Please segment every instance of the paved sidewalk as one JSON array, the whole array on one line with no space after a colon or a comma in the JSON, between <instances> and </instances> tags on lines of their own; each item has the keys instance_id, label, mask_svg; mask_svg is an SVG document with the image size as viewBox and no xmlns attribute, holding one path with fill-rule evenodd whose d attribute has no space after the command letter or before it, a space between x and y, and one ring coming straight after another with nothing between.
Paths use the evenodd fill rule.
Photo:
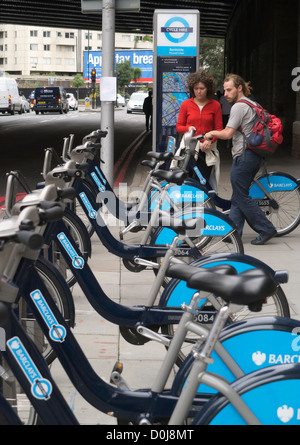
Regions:
<instances>
[{"instance_id":1,"label":"paved sidewalk","mask_svg":"<svg viewBox=\"0 0 300 445\"><path fill-rule=\"evenodd\" d=\"M159 366L165 355L165 350L163 346L153 342L147 343L143 346L135 346L128 343L119 335L118 326L111 324L105 320L93 310L76 284L73 289L76 310L76 326L74 330L75 335L95 370L102 379L108 382L112 368L117 359L124 363L123 376L133 389L150 387L159 369ZM108 252L94 234L92 241L92 257L89 264L106 294L116 302L126 305L145 304L148 292L153 281L153 272L145 271L138 273L129 272L123 265L122 261ZM266 246L253 246L249 243L256 235L248 226L245 230L243 238L245 253L258 258L274 269L285 269L289 271L289 282L283 286L290 305L292 317L300 319L300 298L299 294L300 286L300 226L289 235L271 240ZM99 412L84 401L66 377L57 361L52 366L52 370L58 384L81 424L93 424L116 425L116 419L105 414ZM296 177L300 177L300 161L278 154L268 161L269 171L276 170L287 172ZM221 173L219 193L222 197L229 198L231 194L231 189L229 175L231 163L231 156L224 148L221 152ZM139 165L132 174L132 179L128 184L128 193L142 188L147 170ZM118 238L119 227L110 220L109 227L116 238ZM152 148L146 146L141 153L141 157ZM130 236L125 240L129 243L134 242Z\"/></svg>"}]
</instances>

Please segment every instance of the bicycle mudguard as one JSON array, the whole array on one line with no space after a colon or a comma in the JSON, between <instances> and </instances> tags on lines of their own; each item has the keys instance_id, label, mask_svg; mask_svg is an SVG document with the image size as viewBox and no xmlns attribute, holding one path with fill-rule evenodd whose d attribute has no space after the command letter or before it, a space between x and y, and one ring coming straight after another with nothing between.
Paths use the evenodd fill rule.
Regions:
<instances>
[{"instance_id":1,"label":"bicycle mudguard","mask_svg":"<svg viewBox=\"0 0 300 445\"><path fill-rule=\"evenodd\" d=\"M197 218L198 221L196 230L201 230L194 234L193 234L191 229L191 234L187 234L190 236L221 236L223 237L236 229L234 223L225 215L217 210L201 207L196 207L194 208L189 208L183 209L183 211L174 215L178 219ZM171 244L176 234L171 228L160 227L155 230L150 242L151 246L159 244L162 245Z\"/></svg>"},{"instance_id":2,"label":"bicycle mudguard","mask_svg":"<svg viewBox=\"0 0 300 445\"><path fill-rule=\"evenodd\" d=\"M300 363L300 321L281 317L253 317L240 322L236 322L224 328L221 333L219 341L240 369L238 370L246 375L256 371L262 369L277 365L292 364ZM222 354L222 350L217 353L215 349L212 355L213 363L208 365L207 372L211 372L224 378L231 383L236 380L235 371L233 366ZM190 354L183 364L174 381L172 389L172 394L178 396L190 371L190 369L194 361L194 357ZM198 394L203 396L215 394L217 391L201 383L198 388Z\"/></svg>"},{"instance_id":3,"label":"bicycle mudguard","mask_svg":"<svg viewBox=\"0 0 300 445\"><path fill-rule=\"evenodd\" d=\"M91 258L92 250L91 238L90 237L88 233L85 225L82 220L76 213L71 210L67 208L65 210L66 215L71 214L71 217L76 221L76 225L80 226L82 235L84 232L85 237L85 241L87 248L88 257Z\"/></svg>"},{"instance_id":4,"label":"bicycle mudguard","mask_svg":"<svg viewBox=\"0 0 300 445\"><path fill-rule=\"evenodd\" d=\"M239 379L231 387L238 392L242 399L252 411L263 425L300 425L300 405L299 401L300 381L300 364L288 365L276 366L255 372ZM247 425L239 412L229 403L227 398L219 393L210 400L194 419L193 424L226 425Z\"/></svg>"},{"instance_id":5,"label":"bicycle mudguard","mask_svg":"<svg viewBox=\"0 0 300 445\"><path fill-rule=\"evenodd\" d=\"M169 188L167 193L172 202L173 201L176 206L181 205L182 207L193 204L202 205L206 201L210 199L207 193L207 189L196 181L191 179L186 181L181 185L174 185ZM157 204L157 201L159 197L161 192L158 190L152 190L149 200L149 210L153 211ZM164 211L170 210L171 206L169 202L165 199L161 207Z\"/></svg>"},{"instance_id":6,"label":"bicycle mudguard","mask_svg":"<svg viewBox=\"0 0 300 445\"><path fill-rule=\"evenodd\" d=\"M68 302L68 306L70 314L70 319L69 324L70 328L75 326L75 309L74 300L69 288L66 282L62 277L60 272L58 270L52 263L40 256L39 261L45 264L57 278L62 286L64 287L64 294L66 297Z\"/></svg>"},{"instance_id":7,"label":"bicycle mudguard","mask_svg":"<svg viewBox=\"0 0 300 445\"><path fill-rule=\"evenodd\" d=\"M300 179L297 179L290 175L286 173L282 172L270 172L270 173L258 176L257 179L260 182L267 192L286 191L291 191L295 189L300 186ZM255 199L259 199L264 198L265 194L255 182L250 188L249 194L251 198Z\"/></svg>"},{"instance_id":8,"label":"bicycle mudguard","mask_svg":"<svg viewBox=\"0 0 300 445\"><path fill-rule=\"evenodd\" d=\"M189 264L195 267L203 267L207 268L225 264L229 264L239 273L255 268L263 269L267 271L275 277L275 271L266 264L256 258L244 254L234 253L231 254L223 253L207 256L196 260ZM180 307L184 303L188 303L191 299L197 289L192 289L188 287L185 281L174 279L172 279L168 284L162 295L159 303L159 307ZM205 303L206 299L202 299L199 304L200 307Z\"/></svg>"}]
</instances>

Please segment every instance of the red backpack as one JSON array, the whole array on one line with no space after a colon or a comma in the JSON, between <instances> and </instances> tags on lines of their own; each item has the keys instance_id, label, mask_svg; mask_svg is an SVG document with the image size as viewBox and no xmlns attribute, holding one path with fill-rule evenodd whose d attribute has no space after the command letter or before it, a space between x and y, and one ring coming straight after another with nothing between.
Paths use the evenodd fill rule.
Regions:
<instances>
[{"instance_id":1,"label":"red backpack","mask_svg":"<svg viewBox=\"0 0 300 445\"><path fill-rule=\"evenodd\" d=\"M245 103L253 108L257 114L254 121L254 126L248 139L247 139L241 128L240 130L244 137L244 146L253 151L262 157L266 158L275 153L276 149L283 142L283 127L280 119L275 116L270 114L257 103L254 104L246 100L242 99L237 102Z\"/></svg>"}]
</instances>

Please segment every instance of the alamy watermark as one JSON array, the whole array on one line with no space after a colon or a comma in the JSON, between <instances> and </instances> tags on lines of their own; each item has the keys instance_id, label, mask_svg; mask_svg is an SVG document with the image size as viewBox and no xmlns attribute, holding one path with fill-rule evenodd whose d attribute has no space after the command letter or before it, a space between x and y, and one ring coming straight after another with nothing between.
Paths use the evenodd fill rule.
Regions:
<instances>
[{"instance_id":1,"label":"alamy watermark","mask_svg":"<svg viewBox=\"0 0 300 445\"><path fill-rule=\"evenodd\" d=\"M296 77L292 80L292 82L291 86L293 91L298 92L300 91L300 67L294 67L292 71L291 75Z\"/></svg>"},{"instance_id":2,"label":"alamy watermark","mask_svg":"<svg viewBox=\"0 0 300 445\"><path fill-rule=\"evenodd\" d=\"M6 334L5 329L0 327L0 351L5 351L6 349Z\"/></svg>"}]
</instances>

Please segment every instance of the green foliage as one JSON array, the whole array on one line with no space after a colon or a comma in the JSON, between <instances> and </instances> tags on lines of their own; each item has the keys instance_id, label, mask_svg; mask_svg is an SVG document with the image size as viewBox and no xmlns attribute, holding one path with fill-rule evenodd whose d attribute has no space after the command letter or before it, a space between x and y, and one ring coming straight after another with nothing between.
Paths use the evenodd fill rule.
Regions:
<instances>
[{"instance_id":1,"label":"green foliage","mask_svg":"<svg viewBox=\"0 0 300 445\"><path fill-rule=\"evenodd\" d=\"M73 81L73 85L76 89L77 88L84 86L85 84L84 80L81 74L79 73L75 75Z\"/></svg>"},{"instance_id":2,"label":"green foliage","mask_svg":"<svg viewBox=\"0 0 300 445\"><path fill-rule=\"evenodd\" d=\"M224 71L224 40L215 38L200 38L200 67L206 70L214 76L216 84L217 89L223 87Z\"/></svg>"},{"instance_id":3,"label":"green foliage","mask_svg":"<svg viewBox=\"0 0 300 445\"><path fill-rule=\"evenodd\" d=\"M118 88L122 89L126 86L130 84L130 82L133 77L133 69L131 65L130 61L126 61L122 63L118 63L116 66L116 73L118 81Z\"/></svg>"}]
</instances>

